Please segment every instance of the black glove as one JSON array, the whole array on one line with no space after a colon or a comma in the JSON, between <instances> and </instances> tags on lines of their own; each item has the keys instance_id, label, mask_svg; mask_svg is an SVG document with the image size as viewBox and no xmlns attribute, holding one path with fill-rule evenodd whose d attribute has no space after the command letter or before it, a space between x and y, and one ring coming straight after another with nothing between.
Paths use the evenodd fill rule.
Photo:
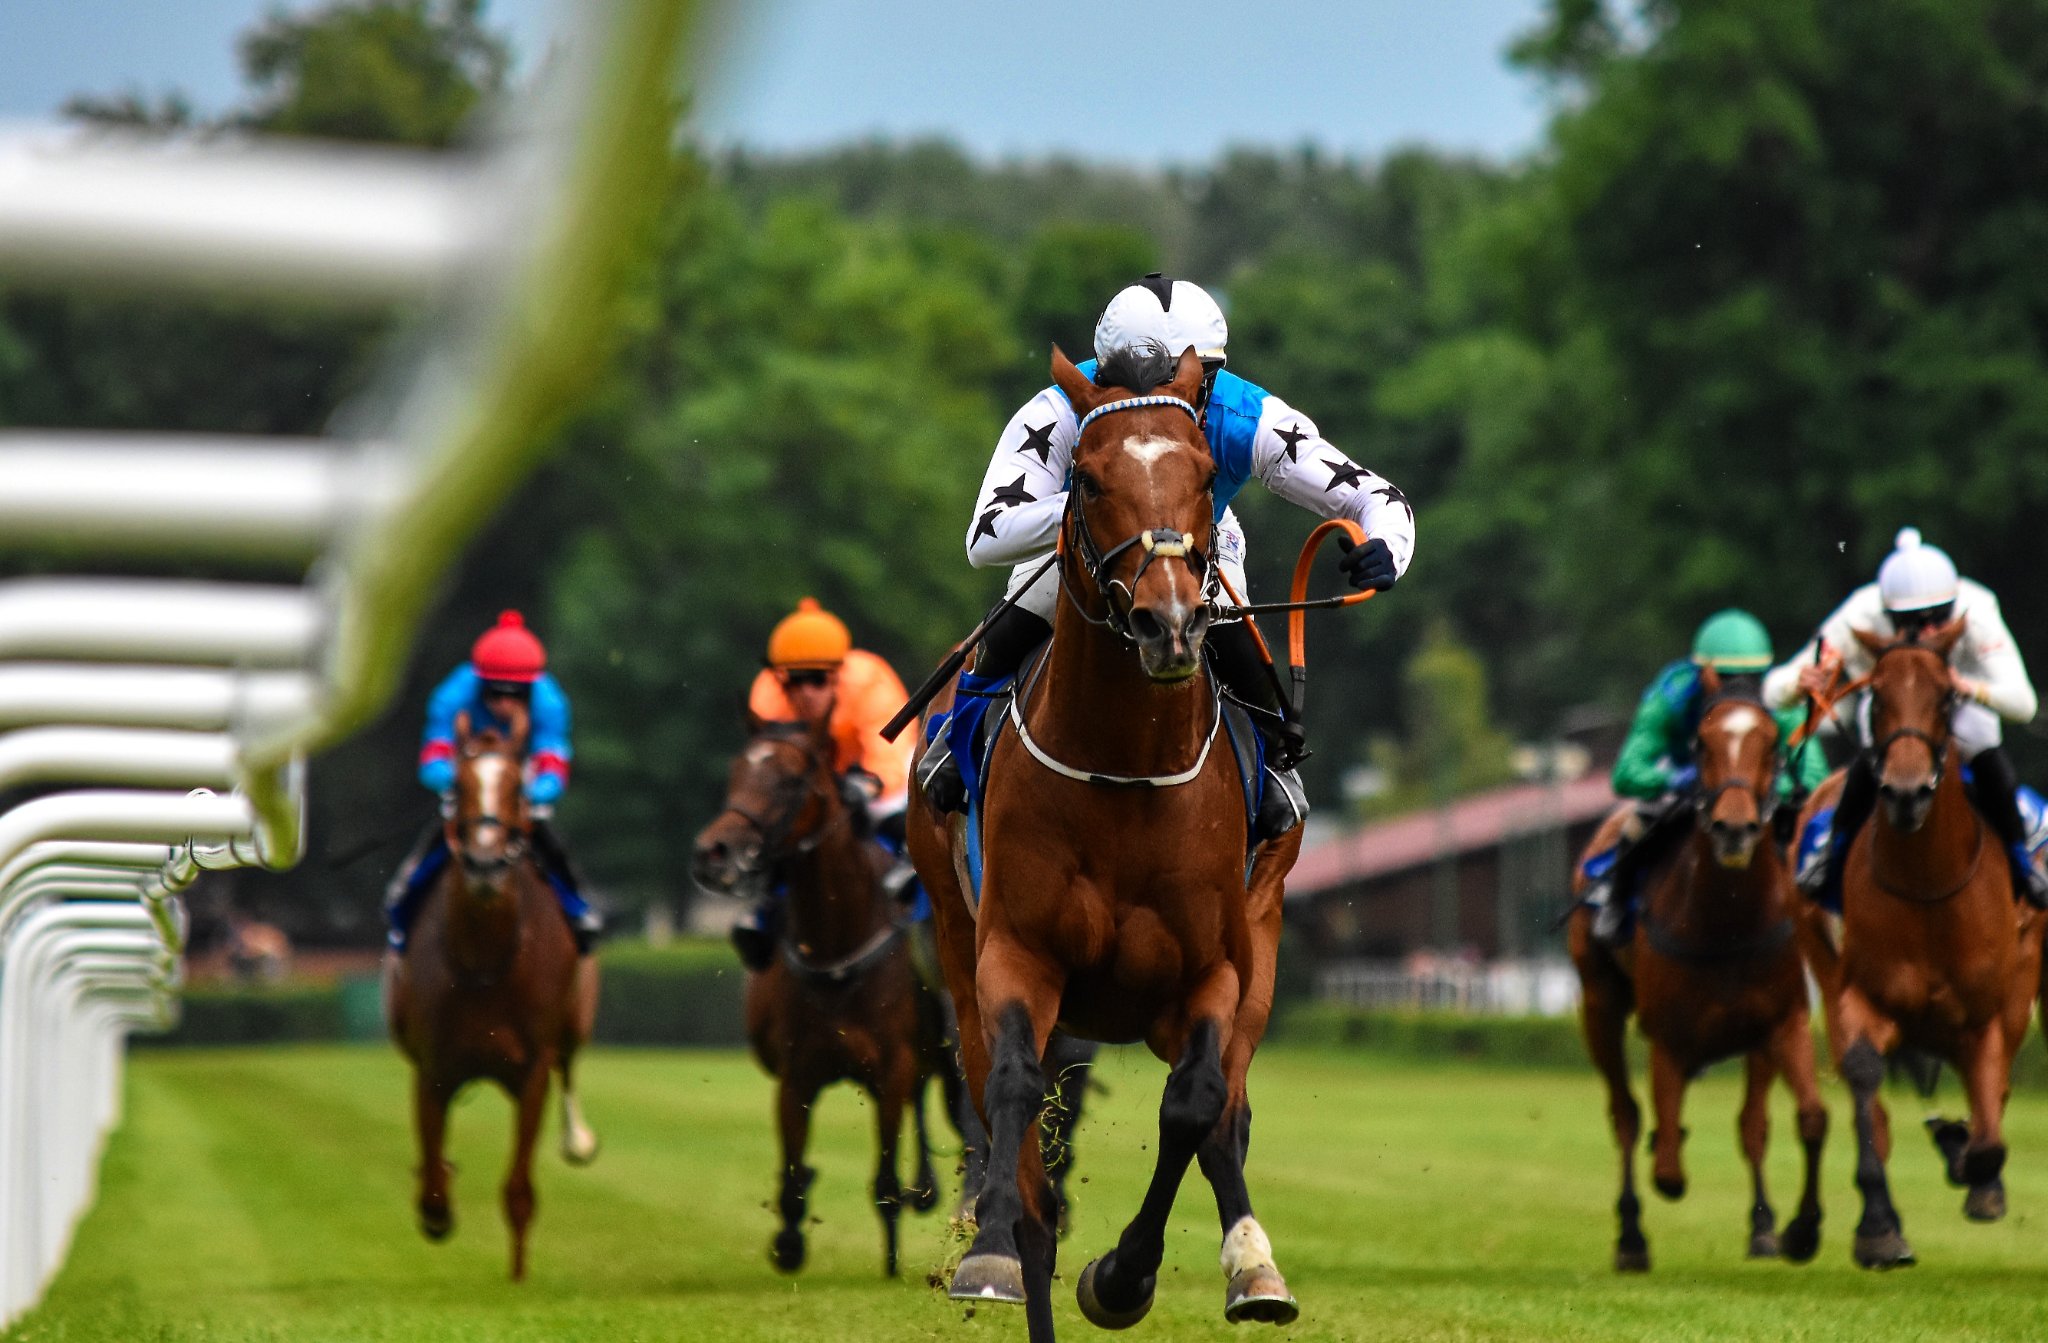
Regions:
<instances>
[{"instance_id":1,"label":"black glove","mask_svg":"<svg viewBox=\"0 0 2048 1343\"><path fill-rule=\"evenodd\" d=\"M1358 547L1348 536L1339 536L1339 545L1346 553L1339 557L1338 566L1346 574L1354 589L1384 591L1394 586L1398 576L1389 545L1382 539L1375 538Z\"/></svg>"}]
</instances>

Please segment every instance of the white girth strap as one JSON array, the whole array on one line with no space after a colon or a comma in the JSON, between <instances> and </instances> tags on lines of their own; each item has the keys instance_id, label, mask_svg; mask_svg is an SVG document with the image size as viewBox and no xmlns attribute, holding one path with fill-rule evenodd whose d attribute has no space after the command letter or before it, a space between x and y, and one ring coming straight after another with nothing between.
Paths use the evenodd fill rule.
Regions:
<instances>
[{"instance_id":1,"label":"white girth strap","mask_svg":"<svg viewBox=\"0 0 2048 1343\"><path fill-rule=\"evenodd\" d=\"M1129 776L1100 773L1076 769L1057 760L1048 754L1028 732L1020 706L1023 695L1013 696L1009 710L1010 720L1021 742L1036 761L1059 775L1082 782L1105 785L1162 788L1177 786L1190 782L1201 774L1218 735L1222 720L1220 701L1212 692L1212 724L1196 760L1188 769L1174 774L1151 776Z\"/></svg>"}]
</instances>

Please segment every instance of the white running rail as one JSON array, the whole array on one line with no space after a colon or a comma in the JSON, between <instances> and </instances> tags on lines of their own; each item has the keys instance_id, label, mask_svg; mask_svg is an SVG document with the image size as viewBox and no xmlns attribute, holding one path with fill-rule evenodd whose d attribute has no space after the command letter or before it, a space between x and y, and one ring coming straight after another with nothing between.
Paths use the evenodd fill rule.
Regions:
<instances>
[{"instance_id":1,"label":"white running rail","mask_svg":"<svg viewBox=\"0 0 2048 1343\"><path fill-rule=\"evenodd\" d=\"M388 699L435 581L470 535L529 469L605 353L611 306L640 218L658 202L691 0L578 0L579 32L550 56L548 85L477 150L441 154L221 139L164 141L84 129L0 129L0 270L60 283L79 277L366 306L402 301L432 314L375 390L345 408L319 440L10 429L0 433L0 536L11 550L142 563L256 559L308 567L303 586L51 576L0 581L0 794L29 784L49 791L0 813L0 1329L41 1298L92 1195L100 1148L118 1113L123 1040L174 1022L185 926L177 895L205 869L292 866L304 853L304 758L364 724Z\"/></svg>"}]
</instances>

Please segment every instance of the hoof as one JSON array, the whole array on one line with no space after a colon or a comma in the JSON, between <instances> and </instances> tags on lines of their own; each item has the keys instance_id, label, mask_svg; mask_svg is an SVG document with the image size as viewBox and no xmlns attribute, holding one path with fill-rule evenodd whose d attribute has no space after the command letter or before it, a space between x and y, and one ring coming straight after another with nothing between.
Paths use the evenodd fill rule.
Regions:
<instances>
[{"instance_id":1,"label":"hoof","mask_svg":"<svg viewBox=\"0 0 2048 1343\"><path fill-rule=\"evenodd\" d=\"M1647 1247L1627 1248L1617 1246L1614 1256L1614 1267L1616 1271L1625 1273L1646 1272L1650 1269L1650 1256Z\"/></svg>"},{"instance_id":2,"label":"hoof","mask_svg":"<svg viewBox=\"0 0 2048 1343\"><path fill-rule=\"evenodd\" d=\"M806 1255L806 1246L801 1230L785 1229L775 1236L769 1256L777 1270L784 1273L794 1273L802 1268Z\"/></svg>"},{"instance_id":3,"label":"hoof","mask_svg":"<svg viewBox=\"0 0 2048 1343\"><path fill-rule=\"evenodd\" d=\"M1916 1262L1914 1254L1901 1232L1895 1230L1876 1235L1858 1234L1855 1238L1852 1251L1854 1260L1860 1267L1882 1269L1911 1266Z\"/></svg>"},{"instance_id":4,"label":"hoof","mask_svg":"<svg viewBox=\"0 0 2048 1343\"><path fill-rule=\"evenodd\" d=\"M1967 1125L1958 1121L1933 1116L1923 1122L1944 1162L1946 1177L1952 1186L1965 1188L1970 1182L1963 1175L1964 1152L1968 1142L1969 1133Z\"/></svg>"},{"instance_id":5,"label":"hoof","mask_svg":"<svg viewBox=\"0 0 2048 1343\"><path fill-rule=\"evenodd\" d=\"M958 1300L1022 1305L1026 1300L1021 1262L1017 1257L986 1253L966 1255L955 1270L949 1291L950 1298Z\"/></svg>"},{"instance_id":6,"label":"hoof","mask_svg":"<svg viewBox=\"0 0 2048 1343\"><path fill-rule=\"evenodd\" d=\"M421 1232L427 1240L438 1243L446 1239L454 1230L454 1217L451 1208L430 1209L420 1210L419 1223Z\"/></svg>"},{"instance_id":7,"label":"hoof","mask_svg":"<svg viewBox=\"0 0 2048 1343\"><path fill-rule=\"evenodd\" d=\"M1682 1199L1686 1191L1687 1185L1685 1177L1681 1175L1674 1177L1657 1176L1652 1181L1657 1192L1666 1200L1675 1201Z\"/></svg>"},{"instance_id":8,"label":"hoof","mask_svg":"<svg viewBox=\"0 0 2048 1343\"><path fill-rule=\"evenodd\" d=\"M1747 1251L1748 1257L1754 1259L1773 1259L1782 1257L1782 1250L1779 1236L1774 1232L1762 1231L1753 1233Z\"/></svg>"},{"instance_id":9,"label":"hoof","mask_svg":"<svg viewBox=\"0 0 2048 1343\"><path fill-rule=\"evenodd\" d=\"M595 1161L601 1150L601 1143L596 1134L588 1131L581 1135L565 1134L561 1146L561 1156L567 1164L578 1167L587 1167Z\"/></svg>"},{"instance_id":10,"label":"hoof","mask_svg":"<svg viewBox=\"0 0 2048 1343\"><path fill-rule=\"evenodd\" d=\"M1994 1222L2003 1218L2008 1210L2002 1180L1994 1179L1986 1183L1971 1188L1964 1202L1963 1211L1967 1219L1977 1222Z\"/></svg>"},{"instance_id":11,"label":"hoof","mask_svg":"<svg viewBox=\"0 0 2048 1343\"><path fill-rule=\"evenodd\" d=\"M1974 1189L1993 1183L2000 1176L2007 1157L2006 1147L2001 1144L1966 1151L1961 1164L1962 1183Z\"/></svg>"},{"instance_id":12,"label":"hoof","mask_svg":"<svg viewBox=\"0 0 2048 1343\"><path fill-rule=\"evenodd\" d=\"M1818 1252L1820 1241L1820 1224L1818 1218L1807 1218L1802 1216L1796 1218L1785 1227L1780 1240L1780 1252L1782 1257L1792 1263L1803 1264L1812 1260Z\"/></svg>"},{"instance_id":13,"label":"hoof","mask_svg":"<svg viewBox=\"0 0 2048 1343\"><path fill-rule=\"evenodd\" d=\"M1298 1306L1276 1269L1266 1266L1243 1270L1232 1276L1227 1285L1225 1319L1232 1324L1251 1322L1285 1325L1293 1323L1300 1314Z\"/></svg>"},{"instance_id":14,"label":"hoof","mask_svg":"<svg viewBox=\"0 0 2048 1343\"><path fill-rule=\"evenodd\" d=\"M1133 1307L1120 1310L1104 1304L1096 1294L1097 1271L1103 1261L1098 1259L1089 1262L1078 1279L1076 1289L1077 1302L1082 1313L1089 1322L1103 1329L1118 1330L1132 1327L1146 1317L1154 1302L1154 1283L1148 1281L1146 1291L1141 1301Z\"/></svg>"},{"instance_id":15,"label":"hoof","mask_svg":"<svg viewBox=\"0 0 2048 1343\"><path fill-rule=\"evenodd\" d=\"M939 1201L939 1192L935 1178L929 1181L904 1191L903 1200L916 1213L928 1213L936 1207Z\"/></svg>"}]
</instances>

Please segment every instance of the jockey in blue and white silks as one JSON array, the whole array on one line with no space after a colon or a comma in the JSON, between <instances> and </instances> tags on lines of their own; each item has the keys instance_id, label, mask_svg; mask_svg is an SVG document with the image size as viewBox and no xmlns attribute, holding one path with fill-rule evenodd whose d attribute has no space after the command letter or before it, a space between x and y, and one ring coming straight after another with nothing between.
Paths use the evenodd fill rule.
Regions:
<instances>
[{"instance_id":1,"label":"jockey in blue and white silks","mask_svg":"<svg viewBox=\"0 0 2048 1343\"><path fill-rule=\"evenodd\" d=\"M568 697L545 668L545 650L517 612L509 611L473 645L471 659L450 672L430 695L418 764L419 783L446 802L456 783L457 719L466 714L473 732L494 729L508 734L516 706L524 705L528 721L525 787L532 849L576 936L579 954L587 955L602 920L580 893L580 885L552 823L553 807L566 790L573 750L571 742L572 714ZM432 823L386 892L388 940L393 950L402 950L417 910L448 862L449 854L442 825Z\"/></svg>"},{"instance_id":2,"label":"jockey in blue and white silks","mask_svg":"<svg viewBox=\"0 0 2048 1343\"><path fill-rule=\"evenodd\" d=\"M1243 532L1229 504L1253 480L1323 518L1346 518L1359 524L1371 540L1341 557L1338 563L1355 588L1385 590L1406 571L1415 548L1415 512L1404 494L1385 478L1358 465L1324 438L1312 420L1263 388L1223 368L1228 327L1218 305L1199 285L1154 274L1116 294L1100 317L1094 339L1096 358L1077 367L1094 379L1101 359L1112 352L1153 343L1174 356L1192 347L1207 370L1198 410L1217 467L1215 551L1224 576L1237 596L1247 600ZM1068 477L1080 419L1057 386L1043 389L1012 417L996 445L965 536L968 559L976 567L1015 565L1008 590L1020 599L988 632L972 674L986 681L1011 676L1048 633L1059 589L1056 571L1025 589L1031 575L1056 545L1066 507ZM1219 620L1207 635L1213 665L1232 695L1255 711L1273 772L1257 824L1262 839L1299 825L1307 811L1293 767L1306 753L1299 726L1282 718L1278 688L1244 621ZM918 777L936 806L951 804L958 789L941 740L919 765Z\"/></svg>"}]
</instances>

